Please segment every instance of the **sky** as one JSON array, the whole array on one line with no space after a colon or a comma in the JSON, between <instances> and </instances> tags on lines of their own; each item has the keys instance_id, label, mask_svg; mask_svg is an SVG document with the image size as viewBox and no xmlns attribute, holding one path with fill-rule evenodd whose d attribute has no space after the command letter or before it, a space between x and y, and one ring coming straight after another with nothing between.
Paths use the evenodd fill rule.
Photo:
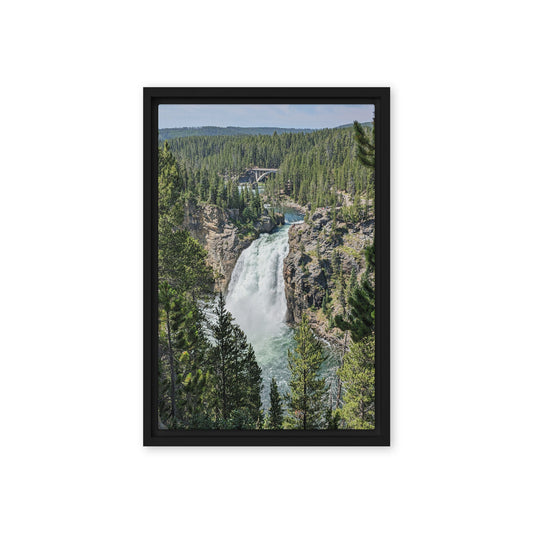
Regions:
<instances>
[{"instance_id":1,"label":"sky","mask_svg":"<svg viewBox=\"0 0 533 533\"><path fill-rule=\"evenodd\" d=\"M317 105L299 104L185 104L176 105L159 105L159 128L214 126L224 127L228 126L251 127L307 128L314 129L334 127L356 121L367 122L372 120L374 112L374 105L322 104Z\"/></svg>"}]
</instances>

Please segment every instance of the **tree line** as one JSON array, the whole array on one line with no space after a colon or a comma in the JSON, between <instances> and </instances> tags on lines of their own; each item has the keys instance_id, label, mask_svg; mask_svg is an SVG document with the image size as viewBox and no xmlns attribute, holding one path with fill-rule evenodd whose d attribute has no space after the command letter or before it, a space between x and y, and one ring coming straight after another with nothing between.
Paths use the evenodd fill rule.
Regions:
<instances>
[{"instance_id":1,"label":"tree line","mask_svg":"<svg viewBox=\"0 0 533 533\"><path fill-rule=\"evenodd\" d=\"M265 194L273 199L285 194L301 205L309 205L312 211L318 207L328 207L342 203L342 195L373 197L374 185L372 169L364 161L364 147L356 142L357 133L354 128L320 129L309 133L287 133L268 135L228 136L202 136L175 138L168 141L168 147L187 172L184 186L190 197L227 207L237 207L235 192L231 190L234 180L248 169L254 167L279 168L279 172L268 177L265 183ZM358 126L367 137L374 130L373 126Z\"/></svg>"},{"instance_id":2,"label":"tree line","mask_svg":"<svg viewBox=\"0 0 533 533\"><path fill-rule=\"evenodd\" d=\"M233 136L258 135L270 135L274 133L295 132L312 132L312 129L263 127L226 127L205 126L201 127L164 128L159 130L159 140L166 140L179 137L200 136L212 136L229 135Z\"/></svg>"}]
</instances>

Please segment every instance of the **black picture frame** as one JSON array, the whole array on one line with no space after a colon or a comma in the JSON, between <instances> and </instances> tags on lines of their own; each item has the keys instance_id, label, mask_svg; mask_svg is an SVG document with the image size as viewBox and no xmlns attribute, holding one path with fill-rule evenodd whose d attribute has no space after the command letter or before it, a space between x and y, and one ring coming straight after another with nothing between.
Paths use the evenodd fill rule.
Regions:
<instances>
[{"instance_id":1,"label":"black picture frame","mask_svg":"<svg viewBox=\"0 0 533 533\"><path fill-rule=\"evenodd\" d=\"M390 446L390 88L372 88L158 88L146 87L144 91L143 153L144 157L143 260L143 305L144 309L143 330L144 369L143 432L145 446L378 446ZM240 104L296 103L319 104L375 104L376 155L375 222L376 266L376 426L374 430L300 431L296 430L212 431L185 430L181 431L159 430L157 420L157 323L158 317L157 286L157 162L158 138L158 105L175 103Z\"/></svg>"}]
</instances>

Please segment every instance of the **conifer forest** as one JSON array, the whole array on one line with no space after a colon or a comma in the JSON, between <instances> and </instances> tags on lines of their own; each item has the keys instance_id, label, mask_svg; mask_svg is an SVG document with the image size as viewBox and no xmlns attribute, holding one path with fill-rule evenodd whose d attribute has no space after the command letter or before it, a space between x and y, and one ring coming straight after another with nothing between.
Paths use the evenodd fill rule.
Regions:
<instances>
[{"instance_id":1,"label":"conifer forest","mask_svg":"<svg viewBox=\"0 0 533 533\"><path fill-rule=\"evenodd\" d=\"M160 129L158 159L158 428L172 430L372 430L375 423L375 256L374 251L375 129L371 119L363 122L353 121L329 128L266 128L259 122L255 128L183 127Z\"/></svg>"}]
</instances>

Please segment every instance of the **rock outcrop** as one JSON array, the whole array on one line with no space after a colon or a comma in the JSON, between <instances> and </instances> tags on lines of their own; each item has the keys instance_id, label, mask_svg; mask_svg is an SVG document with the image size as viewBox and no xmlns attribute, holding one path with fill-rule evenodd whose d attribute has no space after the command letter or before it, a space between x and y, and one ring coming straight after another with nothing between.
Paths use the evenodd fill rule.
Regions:
<instances>
[{"instance_id":1,"label":"rock outcrop","mask_svg":"<svg viewBox=\"0 0 533 533\"><path fill-rule=\"evenodd\" d=\"M185 205L183 225L190 233L207 250L207 260L214 270L215 276L215 291L225 291L230 281L233 269L241 252L251 244L260 233L271 232L277 225L283 223L283 215L276 215L272 218L266 213L255 223L253 231L241 229L235 224L236 210L225 210L213 205L195 205L190 203Z\"/></svg>"},{"instance_id":2,"label":"rock outcrop","mask_svg":"<svg viewBox=\"0 0 533 533\"><path fill-rule=\"evenodd\" d=\"M344 334L339 330L331 326L331 317L343 313L340 294L341 276L347 283L354 269L358 278L366 268L363 248L372 243L374 230L374 219L356 224L342 221L337 210L337 223L333 223L331 209L322 208L317 210L307 223L293 225L289 231L289 252L284 261L284 274L288 313L288 323L297 324L301 321L302 313L306 313L316 334L335 344L341 344ZM327 293L328 297L325 314L323 307L323 301Z\"/></svg>"}]
</instances>

